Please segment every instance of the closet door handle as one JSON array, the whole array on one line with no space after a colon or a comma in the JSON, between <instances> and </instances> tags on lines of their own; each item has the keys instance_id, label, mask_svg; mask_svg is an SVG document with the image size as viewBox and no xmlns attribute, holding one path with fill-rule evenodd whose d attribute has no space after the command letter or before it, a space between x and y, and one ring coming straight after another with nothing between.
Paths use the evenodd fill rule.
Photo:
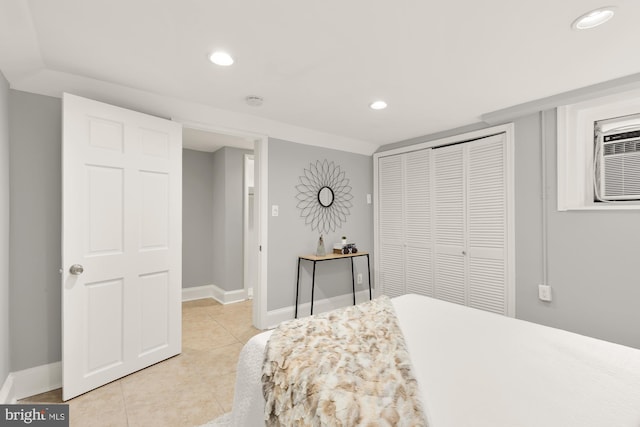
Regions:
<instances>
[{"instance_id":1,"label":"closet door handle","mask_svg":"<svg viewBox=\"0 0 640 427\"><path fill-rule=\"evenodd\" d=\"M467 254L466 251L463 250L462 253L462 255L466 255Z\"/></svg>"}]
</instances>

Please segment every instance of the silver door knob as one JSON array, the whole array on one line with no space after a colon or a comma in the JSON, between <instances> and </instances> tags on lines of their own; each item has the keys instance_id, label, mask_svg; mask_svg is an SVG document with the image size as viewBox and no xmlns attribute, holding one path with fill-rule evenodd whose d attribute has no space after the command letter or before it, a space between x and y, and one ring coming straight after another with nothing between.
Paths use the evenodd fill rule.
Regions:
<instances>
[{"instance_id":1,"label":"silver door knob","mask_svg":"<svg viewBox=\"0 0 640 427\"><path fill-rule=\"evenodd\" d=\"M462 255L466 255L466 251L462 251Z\"/></svg>"},{"instance_id":2,"label":"silver door knob","mask_svg":"<svg viewBox=\"0 0 640 427\"><path fill-rule=\"evenodd\" d=\"M69 270L70 274L75 275L79 275L83 273L84 269L82 265L78 264L75 264L71 266Z\"/></svg>"}]
</instances>

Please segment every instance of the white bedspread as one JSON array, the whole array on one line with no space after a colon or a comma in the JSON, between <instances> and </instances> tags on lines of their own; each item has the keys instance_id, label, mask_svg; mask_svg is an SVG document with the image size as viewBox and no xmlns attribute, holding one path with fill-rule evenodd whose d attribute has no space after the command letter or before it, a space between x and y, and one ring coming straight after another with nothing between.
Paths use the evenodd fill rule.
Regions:
<instances>
[{"instance_id":1,"label":"white bedspread","mask_svg":"<svg viewBox=\"0 0 640 427\"><path fill-rule=\"evenodd\" d=\"M430 427L640 427L640 350L634 349L547 327L416 295L406 295L392 300L410 353L414 371L420 385L423 404ZM264 400L261 393L261 367L264 351L270 332L266 332L251 339L242 351L239 362L233 414L233 426L263 426Z\"/></svg>"}]
</instances>

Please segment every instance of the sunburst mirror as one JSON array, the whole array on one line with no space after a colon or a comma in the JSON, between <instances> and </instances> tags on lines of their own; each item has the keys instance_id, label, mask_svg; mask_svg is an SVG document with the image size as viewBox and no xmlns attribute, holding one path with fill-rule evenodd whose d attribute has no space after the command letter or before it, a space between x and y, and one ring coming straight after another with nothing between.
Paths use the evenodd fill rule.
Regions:
<instances>
[{"instance_id":1,"label":"sunburst mirror","mask_svg":"<svg viewBox=\"0 0 640 427\"><path fill-rule=\"evenodd\" d=\"M348 178L340 166L326 160L319 160L304 169L304 175L299 177L300 184L296 185L298 192L296 197L299 201L297 206L301 211L300 215L305 219L305 224L311 225L312 230L316 230L322 234L333 232L345 223L350 212L352 196Z\"/></svg>"}]
</instances>

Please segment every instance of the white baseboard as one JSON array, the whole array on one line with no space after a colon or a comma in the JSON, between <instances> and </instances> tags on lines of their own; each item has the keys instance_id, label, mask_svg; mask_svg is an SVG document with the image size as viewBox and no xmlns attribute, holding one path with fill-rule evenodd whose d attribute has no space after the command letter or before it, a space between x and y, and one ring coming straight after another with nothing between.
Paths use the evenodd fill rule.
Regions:
<instances>
[{"instance_id":1,"label":"white baseboard","mask_svg":"<svg viewBox=\"0 0 640 427\"><path fill-rule=\"evenodd\" d=\"M11 373L10 373L0 391L0 404L9 404L16 403L18 400L53 390L62 387L62 374L61 361Z\"/></svg>"},{"instance_id":2,"label":"white baseboard","mask_svg":"<svg viewBox=\"0 0 640 427\"><path fill-rule=\"evenodd\" d=\"M226 291L212 284L203 286L195 287L182 288L182 301L187 301L206 298L212 298L214 299L222 304L228 304L243 301L248 299L244 289L231 291Z\"/></svg>"},{"instance_id":3,"label":"white baseboard","mask_svg":"<svg viewBox=\"0 0 640 427\"><path fill-rule=\"evenodd\" d=\"M335 297L319 300L314 300L314 314L325 312L334 309L351 305L353 304L353 294L349 293ZM267 312L267 329L273 328L283 321L289 320L295 318L295 306L291 306ZM304 317L310 315L310 302L298 303L298 317ZM357 303L369 300L369 289L356 292L356 301Z\"/></svg>"}]
</instances>

